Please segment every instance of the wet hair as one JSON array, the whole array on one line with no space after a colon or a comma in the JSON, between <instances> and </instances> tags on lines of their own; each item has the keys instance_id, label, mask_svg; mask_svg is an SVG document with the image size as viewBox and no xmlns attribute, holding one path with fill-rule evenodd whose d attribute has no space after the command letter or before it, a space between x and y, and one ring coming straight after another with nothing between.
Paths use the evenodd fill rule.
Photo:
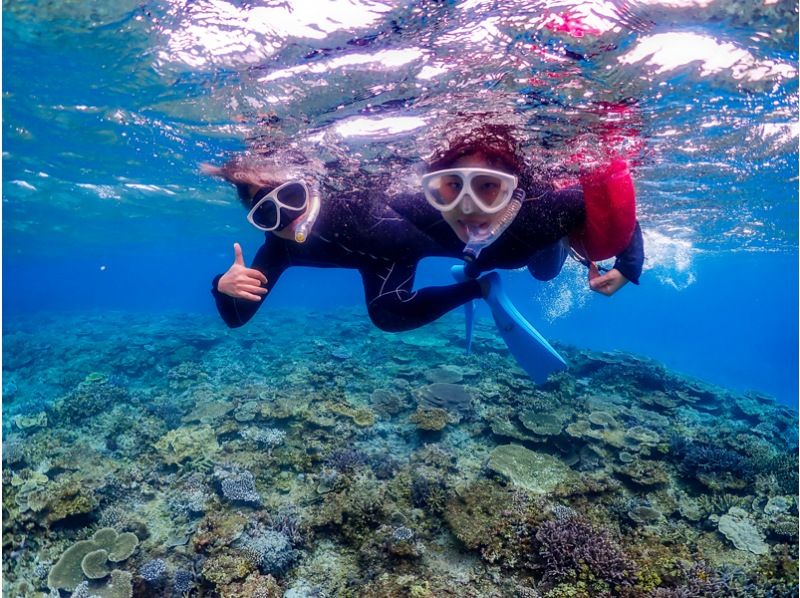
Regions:
<instances>
[{"instance_id":1,"label":"wet hair","mask_svg":"<svg viewBox=\"0 0 800 598\"><path fill-rule=\"evenodd\" d=\"M252 202L250 187L266 188L270 191L281 184L292 178L303 178L314 177L320 168L318 163L299 151L290 149L266 153L262 152L246 152L232 157L219 167L207 164L201 165L201 170L206 174L219 177L233 184L236 188L238 196L243 206L249 210Z\"/></svg>"},{"instance_id":2,"label":"wet hair","mask_svg":"<svg viewBox=\"0 0 800 598\"><path fill-rule=\"evenodd\" d=\"M484 124L476 127L472 127L466 132L458 132L447 142L446 146L435 151L427 161L427 168L428 172L450 168L462 157L475 154L483 158L486 162L488 167L514 174L519 178L521 188L528 190L534 186L531 174L531 168L526 159L519 143L516 139L512 127L504 124Z\"/></svg>"},{"instance_id":3,"label":"wet hair","mask_svg":"<svg viewBox=\"0 0 800 598\"><path fill-rule=\"evenodd\" d=\"M429 170L439 170L451 167L456 161L465 156L472 154L479 154L484 157L489 165L495 168L501 168L515 174L524 170L524 160L515 143L508 127L500 125L483 125L451 140L447 147L441 149L428 161Z\"/></svg>"}]
</instances>

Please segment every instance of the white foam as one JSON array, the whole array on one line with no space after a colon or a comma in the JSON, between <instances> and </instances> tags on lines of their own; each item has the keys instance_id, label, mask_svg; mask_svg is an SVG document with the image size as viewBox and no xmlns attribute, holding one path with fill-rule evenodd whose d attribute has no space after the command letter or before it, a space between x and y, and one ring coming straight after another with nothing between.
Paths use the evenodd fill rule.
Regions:
<instances>
[{"instance_id":1,"label":"white foam","mask_svg":"<svg viewBox=\"0 0 800 598\"><path fill-rule=\"evenodd\" d=\"M686 231L673 231L668 235L653 229L643 232L645 252L646 257L644 267L644 271L650 271L656 278L661 283L680 290L689 287L697 280L693 268L695 257L699 252L688 238L676 235L685 235Z\"/></svg>"}]
</instances>

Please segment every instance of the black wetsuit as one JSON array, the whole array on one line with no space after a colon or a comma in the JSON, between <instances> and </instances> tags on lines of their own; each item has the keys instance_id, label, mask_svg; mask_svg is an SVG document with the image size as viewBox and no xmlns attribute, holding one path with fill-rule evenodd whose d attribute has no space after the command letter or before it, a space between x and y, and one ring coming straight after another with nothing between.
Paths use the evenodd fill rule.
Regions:
<instances>
[{"instance_id":1,"label":"black wetsuit","mask_svg":"<svg viewBox=\"0 0 800 598\"><path fill-rule=\"evenodd\" d=\"M266 288L271 291L285 269L291 266L330 267L358 269L362 277L369 316L375 325L386 331L410 330L431 322L464 303L482 296L480 285L475 280L443 286L412 290L419 261L426 257L461 257L464 245L438 212L419 193L381 198L324 198L317 220L307 241L301 244L268 234L250 267L261 271L267 278ZM582 227L585 215L582 190L578 187L557 191L545 187L534 192L523 204L516 218L495 242L483 250L476 263L479 270L528 268L532 275L541 280L548 280L558 274L566 256L561 239ZM213 280L212 291L220 314L228 326L237 327L246 323L264 302L235 299L217 291L219 275ZM643 262L643 246L641 232L638 225L627 248L617 256L615 267L629 280L638 284Z\"/></svg>"}]
</instances>

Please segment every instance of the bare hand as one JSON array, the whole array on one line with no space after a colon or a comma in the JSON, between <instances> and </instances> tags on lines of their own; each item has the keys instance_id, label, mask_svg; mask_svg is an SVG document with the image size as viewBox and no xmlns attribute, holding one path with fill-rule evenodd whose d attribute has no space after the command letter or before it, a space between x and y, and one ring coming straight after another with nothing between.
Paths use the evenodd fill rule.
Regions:
<instances>
[{"instance_id":1,"label":"bare hand","mask_svg":"<svg viewBox=\"0 0 800 598\"><path fill-rule=\"evenodd\" d=\"M260 284L267 284L267 279L263 273L258 270L245 267L242 251L239 243L234 243L235 260L231 267L220 279L217 287L220 292L231 297L253 301L261 301L262 297L269 291Z\"/></svg>"},{"instance_id":2,"label":"bare hand","mask_svg":"<svg viewBox=\"0 0 800 598\"><path fill-rule=\"evenodd\" d=\"M628 283L628 279L617 269L612 269L601 275L595 264L592 264L589 271L589 285L592 290L606 296L611 296Z\"/></svg>"}]
</instances>

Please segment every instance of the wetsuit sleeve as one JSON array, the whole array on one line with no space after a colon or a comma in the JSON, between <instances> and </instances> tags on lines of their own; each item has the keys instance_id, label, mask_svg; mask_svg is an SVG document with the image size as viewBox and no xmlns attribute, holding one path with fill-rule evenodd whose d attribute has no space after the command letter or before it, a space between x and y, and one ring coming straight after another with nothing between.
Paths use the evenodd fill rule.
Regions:
<instances>
[{"instance_id":1,"label":"wetsuit sleeve","mask_svg":"<svg viewBox=\"0 0 800 598\"><path fill-rule=\"evenodd\" d=\"M638 285L643 267L644 256L643 239L640 227L637 220L632 237L627 247L619 254L616 257L614 268L618 270L631 282Z\"/></svg>"},{"instance_id":2,"label":"wetsuit sleeve","mask_svg":"<svg viewBox=\"0 0 800 598\"><path fill-rule=\"evenodd\" d=\"M392 263L373 268L363 268L359 270L363 280L368 313L373 323L382 330L392 332L405 331L420 327L434 321L453 309L471 300L482 297L480 284L475 280L449 285L412 290L417 267L417 263Z\"/></svg>"},{"instance_id":3,"label":"wetsuit sleeve","mask_svg":"<svg viewBox=\"0 0 800 598\"><path fill-rule=\"evenodd\" d=\"M267 279L266 285L262 285L269 291L260 301L251 301L233 298L218 291L218 284L222 274L217 275L213 280L211 292L215 300L218 311L223 320L229 327L234 328L242 326L250 320L265 300L283 272L290 265L282 240L268 234L266 241L258 251L250 267L258 270L264 274Z\"/></svg>"}]
</instances>

